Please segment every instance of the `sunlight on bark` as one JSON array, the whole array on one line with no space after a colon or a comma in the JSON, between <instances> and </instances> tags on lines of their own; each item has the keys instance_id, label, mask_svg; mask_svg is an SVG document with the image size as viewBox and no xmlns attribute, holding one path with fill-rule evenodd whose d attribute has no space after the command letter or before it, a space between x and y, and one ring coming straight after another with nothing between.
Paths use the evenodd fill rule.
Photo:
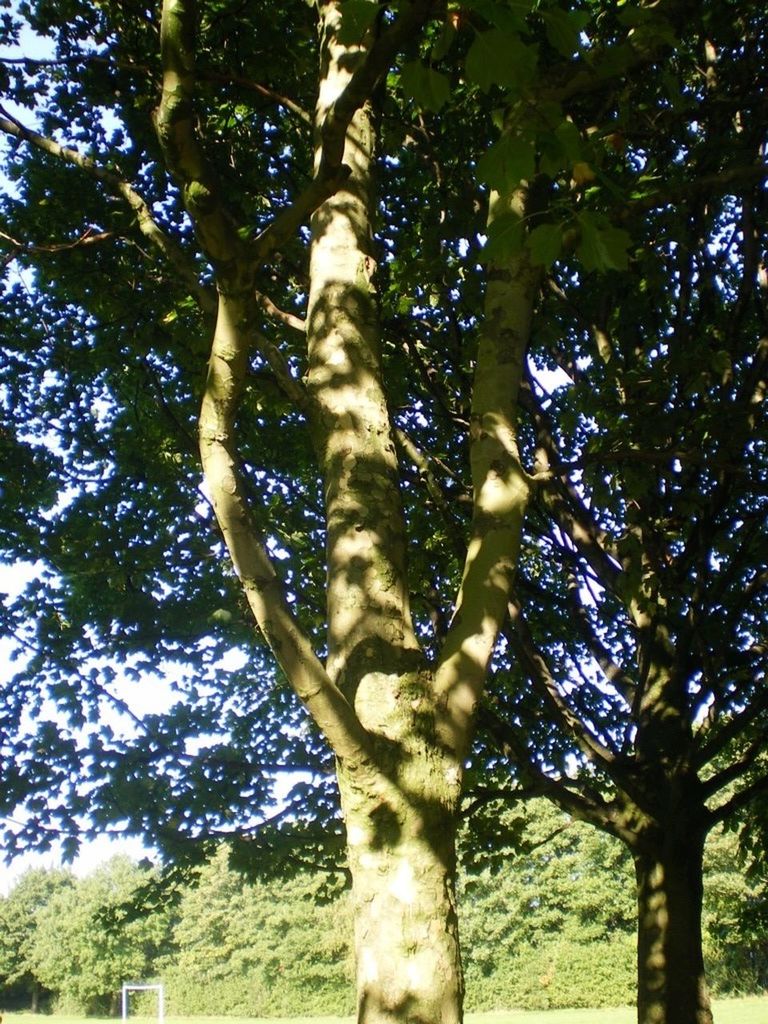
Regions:
<instances>
[{"instance_id":1,"label":"sunlight on bark","mask_svg":"<svg viewBox=\"0 0 768 1024\"><path fill-rule=\"evenodd\" d=\"M708 990L700 955L700 926L695 905L693 880L689 864L677 852L678 860L671 856L665 861L639 858L637 862L638 879L638 1024L713 1024Z\"/></svg>"}]
</instances>

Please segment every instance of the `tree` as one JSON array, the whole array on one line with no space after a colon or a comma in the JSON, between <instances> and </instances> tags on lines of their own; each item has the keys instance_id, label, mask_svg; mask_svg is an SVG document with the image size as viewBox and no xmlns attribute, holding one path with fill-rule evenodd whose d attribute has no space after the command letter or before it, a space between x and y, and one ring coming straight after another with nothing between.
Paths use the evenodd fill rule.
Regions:
<instances>
[{"instance_id":1,"label":"tree","mask_svg":"<svg viewBox=\"0 0 768 1024\"><path fill-rule=\"evenodd\" d=\"M639 897L639 1020L709 1022L701 952L701 857L706 830L750 801L763 787L764 479L763 112L753 85L764 61L761 5L663 1L653 5L327 2L265 6L251 15L227 4L166 2L161 17L114 2L23 5L24 18L56 41L54 57L4 65L15 100L37 105L38 126L7 110L0 119L19 193L4 200L9 275L3 333L4 557L38 559L38 577L4 615L29 657L5 695L4 802L24 823L5 840L11 850L64 833L116 822L179 854L179 839L242 833L241 857L318 834L288 806L273 828L257 814L279 769L299 766L321 781L317 825L335 820L328 750L335 760L353 882L360 1019L459 1020L462 990L454 895L454 840L466 768L470 809L521 790L542 793L626 842L636 860ZM115 665L129 675L173 668L167 712L140 716ZM546 397L532 368L558 365L572 382ZM230 674L220 658L237 647L247 664ZM526 509L526 543L517 585L512 586ZM736 795L717 804L720 788L742 779ZM478 706L484 732L472 748Z\"/></svg>"},{"instance_id":2,"label":"tree","mask_svg":"<svg viewBox=\"0 0 768 1024\"><path fill-rule=\"evenodd\" d=\"M31 953L35 974L48 989L56 993L62 1003L86 1012L108 1012L114 1014L119 1010L121 986L125 980L153 977L153 963L167 940L168 916L160 913L131 920L125 919L124 906L135 889L146 881L146 872L119 855L77 885L59 889L37 915Z\"/></svg>"},{"instance_id":3,"label":"tree","mask_svg":"<svg viewBox=\"0 0 768 1024\"><path fill-rule=\"evenodd\" d=\"M565 260L557 266L540 312L539 330L550 333L539 358L562 368L571 384L549 394L532 379L526 397L539 466L552 477L529 508L532 551L518 581L508 638L518 662L505 694L486 713L488 727L530 788L623 840L633 855L638 883L639 1020L710 1021L701 946L702 854L705 837L718 822L729 821L765 791L766 486L765 463L766 299L765 240L757 211L765 209L763 123L746 69L764 63L759 15L745 4L730 25L706 11L695 45L708 62L686 72L678 49L668 112L647 107L648 84L634 82L615 96L615 138L605 140L663 194L624 193L613 214L644 247L633 250L625 273L590 280ZM729 122L724 110L731 102L740 113Z\"/></svg>"},{"instance_id":4,"label":"tree","mask_svg":"<svg viewBox=\"0 0 768 1024\"><path fill-rule=\"evenodd\" d=\"M38 869L30 869L21 876L9 894L0 901L0 978L6 993L4 1004L14 989L22 989L32 1012L36 1013L40 1011L41 984L35 969L33 950L38 916L54 896L72 885L73 880L69 872Z\"/></svg>"},{"instance_id":5,"label":"tree","mask_svg":"<svg viewBox=\"0 0 768 1024\"><path fill-rule=\"evenodd\" d=\"M529 1009L612 1006L633 1002L635 990L632 949L636 916L631 884L631 862L626 850L614 839L572 819L544 800L532 800L523 808L507 815L509 825L517 834L513 845L500 856L495 853L479 870L470 845L468 870L463 874L460 892L460 919L469 1000L474 1010L519 1007Z\"/></svg>"},{"instance_id":6,"label":"tree","mask_svg":"<svg viewBox=\"0 0 768 1024\"><path fill-rule=\"evenodd\" d=\"M707 845L705 861L704 944L708 974L716 991L729 994L764 990L768 969L768 942L766 938L766 894L764 880L745 868L743 851L739 849L738 835L719 828L712 835Z\"/></svg>"},{"instance_id":7,"label":"tree","mask_svg":"<svg viewBox=\"0 0 768 1024\"><path fill-rule=\"evenodd\" d=\"M26 467L41 487L58 465L75 475L46 531L39 518L21 544L47 560L32 646L39 648L7 702L12 723L26 732L25 700L42 701L46 670L72 732L45 715L10 772L6 800L34 813L40 790L64 792L46 817L71 830L77 813L147 822L146 803L159 813L160 837L179 828L172 790L185 789L174 763L189 726L187 705L168 725L152 722L96 794L73 787L71 763L114 764L123 744L89 729L81 706L104 698L108 668L93 656L146 651L156 609L182 603L184 615L162 639L167 657L188 629L190 596L179 589L178 565L147 551L195 520L196 476L188 455L190 424L166 389L201 398L198 435L207 493L246 601L288 681L335 755L355 894L360 1019L460 1019L462 986L454 898L454 840L459 793L474 707L505 611L528 484L519 462L512 416L526 338L523 333L484 338L473 414L487 426L474 438L475 527L453 621L437 663L428 663L411 613L406 565L406 531L388 400L383 383L372 249L374 120L372 98L400 47L418 35L432 11L432 3L406 4L394 20L370 18L377 6L343 5L353 21L342 26L340 4L291 5L255 22L259 45L238 55L234 77L225 55L234 37L232 16L214 6L201 10L201 33L191 6L167 0L160 22L130 19L123 9L74 4L57 41L56 67L84 70L88 91L56 88L38 134L5 115L1 127L22 143L42 176L29 167L11 225L11 239L39 230L32 221L54 175L71 182L73 171L93 183L88 219L111 227L80 233L64 278L29 300L21 281L10 298L34 335L43 330L51 368L92 343L102 355L101 326L113 325L103 376L87 354L75 376L89 380L91 423L82 423L81 395L42 447L34 442L45 384L26 430L5 435L12 448L30 452ZM305 189L271 177L286 154L296 154L296 175L309 171L295 125L276 129L250 73L269 44L286 64L284 35L300 60L300 88L315 68L311 16L321 33L315 169ZM290 570L281 580L269 551L293 547L289 526L297 518L298 546L314 547L325 532L327 576L327 663L318 659L303 596L312 579ZM250 496L263 473L238 467L250 441L235 436L236 418L256 426L265 400L282 449L289 435L302 435L284 482L271 464L260 501ZM306 350L301 359L262 333L263 285L277 274L280 290L306 293ZM164 340L138 358L144 382L123 405L125 318L138 283L144 313ZM200 799L211 776L221 781L223 813L259 801L258 764L234 766L218 753L200 765ZM527 329L534 291L518 294L509 271L500 269L491 304L504 323ZM104 236L130 239L109 248L117 291L86 281L77 264ZM294 233L313 209L309 282L282 277L296 247ZM115 442L126 416L139 447L125 449L136 489L127 491ZM87 156L54 141L55 123L64 117L74 134L94 132ZM210 124L202 124L194 68L210 69ZM213 331L206 382L195 388L204 356L188 338ZM156 285L170 273L177 281L171 309L159 314ZM57 321L69 308L78 341L46 327L54 308ZM208 593L199 593L208 620L221 621L232 614ZM108 580L103 619L88 612L97 579ZM92 671L77 688L57 681L90 658ZM93 117L98 95L121 121L115 130ZM270 497L294 509L284 520L262 515ZM170 496L138 522L147 490ZM31 21L49 31L53 10L39 4ZM112 75L125 76L129 102L117 104ZM188 565L195 574L210 556L212 536ZM266 141L265 157L244 165L254 139ZM153 72L161 85L153 126L140 112L157 101ZM222 76L235 88L221 107L216 96ZM266 389L247 386L251 371L270 375ZM124 204L118 228L108 207L113 196ZM317 467L300 475L311 440ZM115 578L113 554L122 548L127 560ZM68 390L74 384L66 369L52 376ZM270 87L266 95L291 109L281 90ZM135 67L156 52L160 44L149 75ZM148 768L147 757L165 762L163 775ZM322 487L325 509L319 515L315 493ZM162 263L147 253L146 242L156 245ZM274 82L287 74L273 59ZM28 399L15 395L15 415ZM525 256L520 271L534 280Z\"/></svg>"},{"instance_id":8,"label":"tree","mask_svg":"<svg viewBox=\"0 0 768 1024\"><path fill-rule=\"evenodd\" d=\"M168 1002L176 1014L223 1012L250 1017L289 1016L300 1006L304 1015L349 1014L353 1008L351 948L352 933L347 894L333 902L319 899L322 879L304 872L294 877L268 882L248 881L228 868L226 854L223 849L201 870L198 882L185 888L173 934L176 951L168 956L163 974Z\"/></svg>"}]
</instances>

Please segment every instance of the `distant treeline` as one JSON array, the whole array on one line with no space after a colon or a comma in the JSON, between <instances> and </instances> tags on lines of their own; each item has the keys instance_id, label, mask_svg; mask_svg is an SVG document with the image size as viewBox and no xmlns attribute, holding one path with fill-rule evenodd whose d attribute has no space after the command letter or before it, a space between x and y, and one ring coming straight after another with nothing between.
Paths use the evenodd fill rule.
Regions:
<instances>
[{"instance_id":1,"label":"distant treeline","mask_svg":"<svg viewBox=\"0 0 768 1024\"><path fill-rule=\"evenodd\" d=\"M278 882L248 882L228 867L224 849L182 891L178 902L136 915L126 910L133 893L147 881L147 869L119 856L82 881L66 871L29 871L0 903L0 1008L60 1009L100 1013L116 1011L122 981L157 979L164 981L169 1014L227 1014L248 1016L346 1014L353 1012L351 925L348 894L324 900L325 878L306 873ZM528 808L516 847L478 870L480 851L465 850L465 862L477 870L462 870L460 909L469 1010L615 1005L634 1001L634 879L631 863L618 843L537 803ZM706 882L705 945L709 975L714 990L722 995L761 991L768 983L768 896L764 884L748 880L737 858L735 836L719 834L709 844ZM152 996L132 996L132 1010L150 1009Z\"/></svg>"}]
</instances>

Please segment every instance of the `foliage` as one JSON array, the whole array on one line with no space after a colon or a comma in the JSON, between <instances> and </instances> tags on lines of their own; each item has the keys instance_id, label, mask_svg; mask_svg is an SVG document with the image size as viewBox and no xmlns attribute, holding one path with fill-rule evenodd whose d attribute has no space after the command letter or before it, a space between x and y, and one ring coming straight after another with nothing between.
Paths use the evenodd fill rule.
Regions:
<instances>
[{"instance_id":1,"label":"foliage","mask_svg":"<svg viewBox=\"0 0 768 1024\"><path fill-rule=\"evenodd\" d=\"M51 948L53 923L58 950L81 950L70 958L59 956L56 978L48 977L58 1003L84 1009L94 1005L93 988L85 988L82 975L93 970L92 959L103 957L97 977L105 979L98 1004L106 1007L117 993L108 986L132 976L163 980L168 1011L174 1015L290 1016L298 1006L311 1015L352 1013L351 908L347 892L329 899L317 876L305 873L280 881L249 881L228 867L224 848L183 885L169 925L167 913L154 907L129 925L120 919L125 890L112 884L111 904L94 908L94 878L79 881L53 871L23 877L0 906L3 921L12 919L8 909L28 905L31 888L50 895L65 888L67 899L52 904L50 912L26 917L26 949ZM516 1007L524 1009L613 1006L634 1001L634 899L630 858L619 842L570 819L543 801L533 801L519 815L518 844L507 849L502 863L460 876L460 907L469 1012ZM722 994L762 992L768 964L765 885L747 881L736 856L736 835L716 833L707 860L704 940L709 974L715 991ZM154 1013L153 999L132 995L131 1013ZM14 993L13 977L4 971L0 991L5 1006ZM108 876L124 878L126 864L118 861L101 870ZM28 1001L35 970L31 964L26 981ZM128 873L135 883L142 875L134 868ZM102 877L97 898L104 898Z\"/></svg>"},{"instance_id":2,"label":"foliage","mask_svg":"<svg viewBox=\"0 0 768 1024\"><path fill-rule=\"evenodd\" d=\"M30 869L21 876L9 894L0 901L0 972L4 993L4 1005L12 1004L18 998L30 1004L33 1011L37 1011L41 994L34 958L34 952L39 916L57 893L72 887L73 879L68 872Z\"/></svg>"},{"instance_id":3,"label":"foliage","mask_svg":"<svg viewBox=\"0 0 768 1024\"><path fill-rule=\"evenodd\" d=\"M750 807L760 834L768 770L765 665L768 577L765 106L759 85L765 65L766 9L757 1L620 3L340 4L339 45L355 48L362 71L318 127L314 172L311 123L318 85L316 29L334 5L204 3L179 31L115 0L38 0L3 18L4 40L14 42L23 21L49 39L52 60L5 60L6 91L19 106L0 115L13 190L1 200L7 253L0 390L5 474L0 549L5 560L35 562L36 576L1 612L20 657L2 700L3 811L23 822L3 835L10 855L63 834L71 854L81 834L120 825L174 856L203 860L217 836L239 837L239 861L281 869L320 849L335 861L343 844L333 766L373 764L378 782L401 789L408 743L453 759L475 819L478 857L497 844L504 802L538 794L623 841L640 866L687 856L694 904L705 835ZM306 224L312 211L316 242L338 197L358 201L378 218L339 313L337 341L352 322L366 340L350 396L342 386L344 355L317 342L333 288L314 294ZM340 164L352 117L377 106L380 157L377 195ZM281 811L269 801L286 766L304 772ZM138 714L147 678L171 680L154 710ZM202 497L195 435L200 422L207 483ZM337 625L351 609L367 623L361 635Z\"/></svg>"},{"instance_id":4,"label":"foliage","mask_svg":"<svg viewBox=\"0 0 768 1024\"><path fill-rule=\"evenodd\" d=\"M532 801L525 809L521 842L516 848L506 849L504 863L465 877L461 901L469 1006L480 1010L516 1006L528 1009L612 1006L635 1000L634 939L635 901L631 885L632 867L626 852L616 841L572 820L542 801Z\"/></svg>"},{"instance_id":5,"label":"foliage","mask_svg":"<svg viewBox=\"0 0 768 1024\"><path fill-rule=\"evenodd\" d=\"M740 856L738 838L734 833L718 830L713 836L708 848L705 866L706 888L704 904L704 949L713 990L723 994L765 991L768 974L768 907L764 885L745 869L744 857Z\"/></svg>"},{"instance_id":6,"label":"foliage","mask_svg":"<svg viewBox=\"0 0 768 1024\"><path fill-rule=\"evenodd\" d=\"M123 857L116 857L76 886L60 887L37 914L30 958L35 975L45 987L57 993L59 1005L89 1012L116 1012L122 983L126 980L150 978L150 966L168 939L168 918L160 912L141 919L125 919L125 907L134 892L146 879L146 872Z\"/></svg>"},{"instance_id":7,"label":"foliage","mask_svg":"<svg viewBox=\"0 0 768 1024\"><path fill-rule=\"evenodd\" d=\"M175 1013L236 1013L255 1017L291 1015L299 1005L309 1015L352 1014L351 916L348 900L318 904L321 883L316 877L304 875L281 882L246 884L241 877L228 869L226 851L222 850L202 871L195 887L187 890L181 902L173 939L177 952L169 959L164 975L168 1001Z\"/></svg>"}]
</instances>

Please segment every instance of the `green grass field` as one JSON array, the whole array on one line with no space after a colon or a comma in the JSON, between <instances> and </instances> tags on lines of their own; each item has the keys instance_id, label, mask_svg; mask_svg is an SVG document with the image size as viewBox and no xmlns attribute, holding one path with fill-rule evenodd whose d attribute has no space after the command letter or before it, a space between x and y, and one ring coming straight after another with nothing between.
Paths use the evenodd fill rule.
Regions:
<instances>
[{"instance_id":1,"label":"green grass field","mask_svg":"<svg viewBox=\"0 0 768 1024\"><path fill-rule=\"evenodd\" d=\"M538 1011L496 1011L485 1013L467 1014L467 1024L634 1024L636 1016L635 1008L623 1007L612 1009L593 1009ZM715 1024L766 1024L768 1020L768 997L751 997L738 999L714 1001ZM59 1015L43 1017L27 1014L3 1014L3 1024L84 1024L84 1018ZM257 1024L253 1019L229 1017L178 1017L168 1016L165 1024ZM313 1018L272 1018L264 1024L350 1024L350 1018L321 1017ZM130 1017L131 1024L157 1024L156 1017ZM115 1024L114 1019L87 1018L87 1024Z\"/></svg>"}]
</instances>

